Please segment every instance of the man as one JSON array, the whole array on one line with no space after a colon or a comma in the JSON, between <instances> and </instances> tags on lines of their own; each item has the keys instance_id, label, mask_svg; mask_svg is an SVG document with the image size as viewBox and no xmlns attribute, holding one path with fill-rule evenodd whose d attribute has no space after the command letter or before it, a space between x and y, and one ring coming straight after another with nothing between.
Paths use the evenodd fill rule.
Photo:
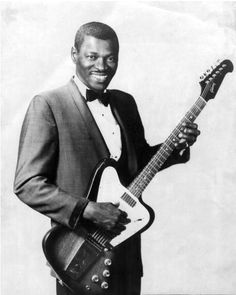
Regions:
<instances>
[{"instance_id":1,"label":"man","mask_svg":"<svg viewBox=\"0 0 236 295\"><path fill-rule=\"evenodd\" d=\"M23 125L20 140L18 160L15 181L15 192L21 200L39 212L51 218L53 224L62 224L72 229L76 228L81 221L89 220L101 227L114 233L119 234L129 222L127 214L119 209L119 204L103 203L91 201L85 198L89 183L95 168L102 159L111 157L117 161L117 168L122 185L128 185L158 149L160 145L150 147L145 140L143 127L133 96L118 90L106 90L116 72L118 64L119 43L115 32L107 25L95 22L82 25L76 34L74 46L71 51L72 59L76 67L76 74L66 85L58 89L42 93L33 99L28 109ZM112 284L109 288L111 294L140 294L140 284L142 273L142 267L140 249L140 236L136 235L120 245L115 250L116 257L113 266ZM173 164L186 162L189 158L189 146L193 144L200 133L196 124L189 123L183 127L176 149L166 163L164 168ZM57 283L57 294L72 294L68 289Z\"/></svg>"}]
</instances>

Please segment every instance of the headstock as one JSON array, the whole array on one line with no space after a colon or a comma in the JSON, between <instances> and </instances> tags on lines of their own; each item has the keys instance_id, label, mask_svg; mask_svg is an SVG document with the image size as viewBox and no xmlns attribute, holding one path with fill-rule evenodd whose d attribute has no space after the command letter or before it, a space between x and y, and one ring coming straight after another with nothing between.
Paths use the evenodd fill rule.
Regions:
<instances>
[{"instance_id":1,"label":"headstock","mask_svg":"<svg viewBox=\"0 0 236 295\"><path fill-rule=\"evenodd\" d=\"M221 62L215 67L211 67L211 70L207 70L207 71L204 75L199 78L203 79L199 82L201 87L201 97L205 100L207 101L214 98L226 74L233 71L233 65L231 61L229 60L225 60Z\"/></svg>"}]
</instances>

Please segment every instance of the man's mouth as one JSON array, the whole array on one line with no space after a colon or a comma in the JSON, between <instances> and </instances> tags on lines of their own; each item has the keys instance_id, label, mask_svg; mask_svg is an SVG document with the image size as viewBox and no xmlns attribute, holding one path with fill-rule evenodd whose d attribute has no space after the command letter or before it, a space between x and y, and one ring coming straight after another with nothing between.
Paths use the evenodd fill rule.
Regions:
<instances>
[{"instance_id":1,"label":"man's mouth","mask_svg":"<svg viewBox=\"0 0 236 295\"><path fill-rule=\"evenodd\" d=\"M104 73L96 72L92 72L91 75L97 82L102 83L106 81L108 77L108 74Z\"/></svg>"}]
</instances>

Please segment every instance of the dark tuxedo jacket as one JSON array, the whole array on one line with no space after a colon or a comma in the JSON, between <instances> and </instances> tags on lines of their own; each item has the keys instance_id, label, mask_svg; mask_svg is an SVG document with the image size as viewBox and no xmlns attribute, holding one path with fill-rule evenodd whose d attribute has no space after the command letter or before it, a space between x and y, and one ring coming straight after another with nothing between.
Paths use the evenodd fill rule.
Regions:
<instances>
[{"instance_id":1,"label":"dark tuxedo jacket","mask_svg":"<svg viewBox=\"0 0 236 295\"><path fill-rule=\"evenodd\" d=\"M109 151L88 107L85 100L81 95L72 78L68 84L58 89L42 93L34 98L30 104L23 125L20 138L19 151L14 187L15 194L28 205L39 212L51 218L53 222L60 223L71 228L75 226L76 220L88 202L85 197L91 177L98 163L103 159L109 157ZM159 146L150 147L145 140L143 126L134 100L131 95L117 90L109 90L111 97L111 108L121 128L122 140L122 155L118 167L120 177L123 184L127 185L147 162L155 152ZM138 236L118 247L118 271L125 271L142 273L142 268L140 254L140 240ZM181 158L177 152L170 157L165 166L187 161L189 156L189 150Z\"/></svg>"}]
</instances>

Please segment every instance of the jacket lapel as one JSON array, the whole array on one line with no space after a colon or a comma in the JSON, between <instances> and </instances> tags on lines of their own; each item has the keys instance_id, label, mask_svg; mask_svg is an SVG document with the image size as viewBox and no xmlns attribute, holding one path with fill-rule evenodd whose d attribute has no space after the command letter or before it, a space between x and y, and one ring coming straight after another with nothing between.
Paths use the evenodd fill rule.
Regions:
<instances>
[{"instance_id":1,"label":"jacket lapel","mask_svg":"<svg viewBox=\"0 0 236 295\"><path fill-rule=\"evenodd\" d=\"M73 79L71 79L68 85L70 91L77 108L81 115L87 127L88 132L90 135L93 141L94 146L97 152L101 158L105 158L109 157L109 151L102 135L90 111L85 100L81 94L80 93Z\"/></svg>"}]
</instances>

